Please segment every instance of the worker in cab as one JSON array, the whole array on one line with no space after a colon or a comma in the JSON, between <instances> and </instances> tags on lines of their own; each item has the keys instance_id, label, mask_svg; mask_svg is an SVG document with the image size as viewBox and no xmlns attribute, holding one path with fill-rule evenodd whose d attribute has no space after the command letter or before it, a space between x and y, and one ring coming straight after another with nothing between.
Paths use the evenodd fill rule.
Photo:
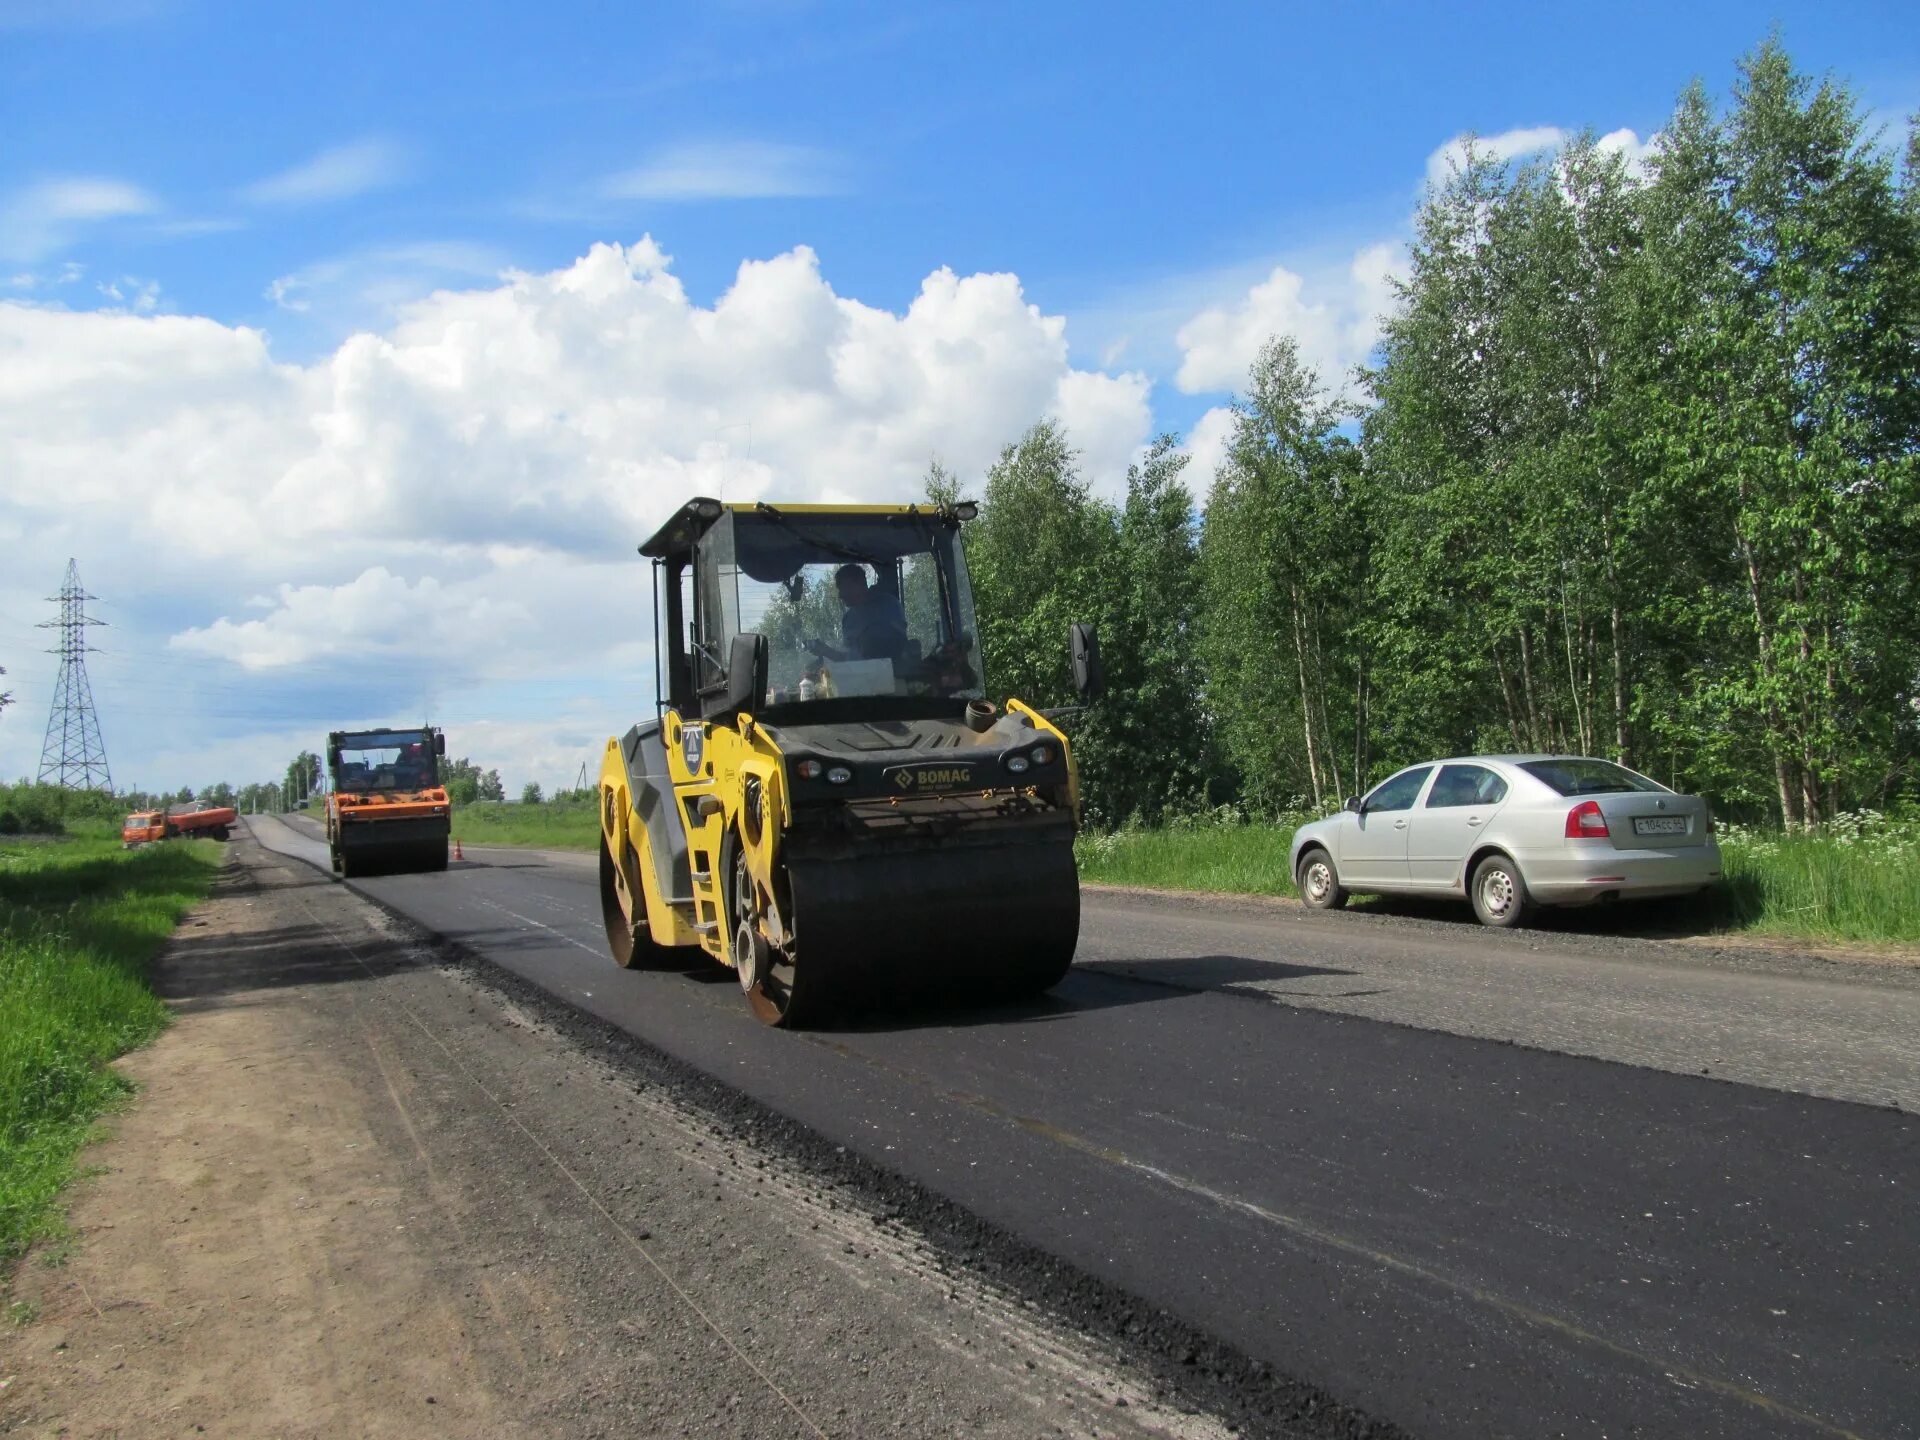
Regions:
<instances>
[{"instance_id":1,"label":"worker in cab","mask_svg":"<svg viewBox=\"0 0 1920 1440\"><path fill-rule=\"evenodd\" d=\"M905 648L908 636L904 613L897 597L869 584L865 566L848 562L835 573L836 592L843 608L842 627L842 646L836 647L816 638L807 640L804 647L817 657L831 661L897 659Z\"/></svg>"}]
</instances>

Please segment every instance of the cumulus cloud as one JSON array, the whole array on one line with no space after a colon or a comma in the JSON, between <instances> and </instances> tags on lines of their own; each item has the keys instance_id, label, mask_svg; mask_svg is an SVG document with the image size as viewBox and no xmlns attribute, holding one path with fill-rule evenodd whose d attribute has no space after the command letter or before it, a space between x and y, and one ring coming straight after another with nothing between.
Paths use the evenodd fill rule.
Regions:
<instances>
[{"instance_id":1,"label":"cumulus cloud","mask_svg":"<svg viewBox=\"0 0 1920 1440\"><path fill-rule=\"evenodd\" d=\"M423 647L466 654L511 644L530 622L528 608L517 602L496 600L484 594L464 594L429 575L411 583L376 565L343 585L280 585L276 599L255 598L251 605L270 610L264 618L236 623L224 617L205 627L190 628L170 638L170 648L229 659L248 670L270 670L343 655L359 662L370 656L417 654Z\"/></svg>"},{"instance_id":2,"label":"cumulus cloud","mask_svg":"<svg viewBox=\"0 0 1920 1440\"><path fill-rule=\"evenodd\" d=\"M1431 153L1426 163L1426 178L1431 185L1442 185L1465 165L1469 146L1480 154L1504 161L1558 147L1569 137L1569 132L1553 125L1512 129L1492 135L1462 134L1454 137Z\"/></svg>"},{"instance_id":3,"label":"cumulus cloud","mask_svg":"<svg viewBox=\"0 0 1920 1440\"><path fill-rule=\"evenodd\" d=\"M1621 153L1625 158L1628 169L1637 175L1645 176L1659 145L1660 137L1658 132L1642 140L1634 130L1624 127L1599 136L1595 147L1604 153Z\"/></svg>"},{"instance_id":4,"label":"cumulus cloud","mask_svg":"<svg viewBox=\"0 0 1920 1440\"><path fill-rule=\"evenodd\" d=\"M32 263L61 248L83 227L111 220L145 215L159 209L157 202L141 188L117 179L98 177L67 177L36 182L14 193L0 208L0 257Z\"/></svg>"},{"instance_id":5,"label":"cumulus cloud","mask_svg":"<svg viewBox=\"0 0 1920 1440\"><path fill-rule=\"evenodd\" d=\"M1186 394L1237 390L1243 386L1252 363L1267 340L1279 334L1294 337L1304 360L1318 369L1323 382L1333 391L1345 391L1352 368L1364 360L1378 337L1380 317L1391 305L1391 280L1404 260L1404 246L1384 241L1358 251L1344 268L1320 272L1312 278L1281 264L1236 303L1205 308L1182 326L1175 338L1183 357L1175 381Z\"/></svg>"},{"instance_id":6,"label":"cumulus cloud","mask_svg":"<svg viewBox=\"0 0 1920 1440\"><path fill-rule=\"evenodd\" d=\"M194 316L73 311L0 300L0 472L21 480L0 488L0 531L21 554L79 555L90 588L118 604L130 623L113 635L129 658L144 648L206 680L186 692L246 713L296 680L320 699L312 723L424 713L538 723L511 710L537 680L542 712L579 699L602 735L646 711L653 673L647 571L632 551L687 495L880 501L916 496L935 457L975 486L1002 446L1046 414L1060 418L1095 483L1111 495L1150 428L1146 377L1074 368L1063 321L1031 305L1014 275L932 272L904 310L878 308L835 292L808 248L746 262L712 305L694 303L658 245L646 240L596 247L572 265L415 300L386 328L359 333L309 364L281 361L262 331ZM150 753L182 748L156 715ZM143 613L175 616L159 634L137 632ZM0 770L33 758L0 748Z\"/></svg>"},{"instance_id":7,"label":"cumulus cloud","mask_svg":"<svg viewBox=\"0 0 1920 1440\"><path fill-rule=\"evenodd\" d=\"M1206 411L1188 433L1182 447L1189 460L1186 477L1188 485L1203 500L1224 462L1237 418L1233 408L1219 405Z\"/></svg>"},{"instance_id":8,"label":"cumulus cloud","mask_svg":"<svg viewBox=\"0 0 1920 1440\"><path fill-rule=\"evenodd\" d=\"M1237 298L1218 301L1191 314L1175 335L1181 359L1174 381L1187 394L1239 390L1262 346L1273 336L1292 336L1304 360L1318 370L1323 383L1336 394L1350 393L1353 368L1365 361L1379 337L1381 320L1394 306L1394 282L1403 277L1408 257L1403 239L1387 239L1360 248L1343 267L1313 267L1278 264ZM1469 148L1504 162L1564 145L1573 133L1555 125L1512 129L1489 137L1462 133L1429 154L1424 171L1429 184L1442 185L1465 164ZM1623 154L1634 173L1643 175L1658 144L1657 134L1643 141L1635 131L1624 127L1599 136L1594 144L1603 152ZM1190 440L1198 469L1207 441ZM1211 411L1200 424L1222 424Z\"/></svg>"},{"instance_id":9,"label":"cumulus cloud","mask_svg":"<svg viewBox=\"0 0 1920 1440\"><path fill-rule=\"evenodd\" d=\"M609 177L600 187L608 199L680 201L822 196L845 192L844 162L828 152L801 145L752 141L684 143L663 148L634 169Z\"/></svg>"},{"instance_id":10,"label":"cumulus cloud","mask_svg":"<svg viewBox=\"0 0 1920 1440\"><path fill-rule=\"evenodd\" d=\"M246 187L242 197L255 204L294 207L347 199L399 182L406 173L409 159L404 148L389 140L370 138L324 150L298 165Z\"/></svg>"}]
</instances>

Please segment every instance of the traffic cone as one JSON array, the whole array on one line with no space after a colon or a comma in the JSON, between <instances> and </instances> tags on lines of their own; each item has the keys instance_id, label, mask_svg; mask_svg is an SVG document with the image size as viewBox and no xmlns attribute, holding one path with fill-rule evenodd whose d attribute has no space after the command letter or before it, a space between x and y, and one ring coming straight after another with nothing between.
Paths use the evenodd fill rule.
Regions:
<instances>
[{"instance_id":1,"label":"traffic cone","mask_svg":"<svg viewBox=\"0 0 1920 1440\"><path fill-rule=\"evenodd\" d=\"M464 857L462 852L460 839L456 838L454 842L453 860L458 861L463 861Z\"/></svg>"}]
</instances>

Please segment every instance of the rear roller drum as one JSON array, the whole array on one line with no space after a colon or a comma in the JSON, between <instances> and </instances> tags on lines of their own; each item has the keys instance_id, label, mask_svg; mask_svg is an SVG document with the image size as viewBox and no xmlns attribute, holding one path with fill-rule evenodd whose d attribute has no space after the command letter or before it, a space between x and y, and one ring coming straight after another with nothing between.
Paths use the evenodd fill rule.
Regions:
<instances>
[{"instance_id":1,"label":"rear roller drum","mask_svg":"<svg viewBox=\"0 0 1920 1440\"><path fill-rule=\"evenodd\" d=\"M627 909L628 900L622 894L613 860L603 834L599 855L599 884L605 929L610 952L618 965L624 968L658 968L673 964L673 949L656 944L642 925L639 935Z\"/></svg>"}]
</instances>

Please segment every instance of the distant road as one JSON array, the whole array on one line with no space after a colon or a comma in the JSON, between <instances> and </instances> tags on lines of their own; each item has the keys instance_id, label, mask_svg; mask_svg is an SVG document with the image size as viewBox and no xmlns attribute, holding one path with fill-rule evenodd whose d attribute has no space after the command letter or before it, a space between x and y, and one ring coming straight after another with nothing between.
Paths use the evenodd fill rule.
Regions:
<instances>
[{"instance_id":1,"label":"distant road","mask_svg":"<svg viewBox=\"0 0 1920 1440\"><path fill-rule=\"evenodd\" d=\"M1417 1435L1920 1435L1920 1124L1886 1105L1920 1106L1920 987L1908 973L1704 954L1679 947L1567 934L1488 935L1468 925L1089 893L1079 961L1053 998L1008 1010L868 1018L853 1029L791 1036L757 1026L725 971L621 972L606 958L590 857L473 849L449 873L351 882L380 903L1040 1246ZM263 843L325 866L310 823L254 822Z\"/></svg>"}]
</instances>

